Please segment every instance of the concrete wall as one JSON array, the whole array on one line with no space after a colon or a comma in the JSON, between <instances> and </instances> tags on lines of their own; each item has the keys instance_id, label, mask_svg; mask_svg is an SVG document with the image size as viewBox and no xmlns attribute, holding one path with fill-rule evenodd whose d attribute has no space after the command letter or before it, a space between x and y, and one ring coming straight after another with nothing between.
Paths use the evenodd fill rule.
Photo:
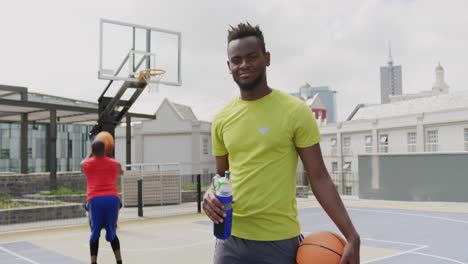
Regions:
<instances>
[{"instance_id":1,"label":"concrete wall","mask_svg":"<svg viewBox=\"0 0 468 264\"><path fill-rule=\"evenodd\" d=\"M419 153L417 154L387 154L363 155L359 156L359 197L365 199L377 199L411 201L438 201L461 202L468 202L468 197L466 189L468 185L468 153Z\"/></svg>"},{"instance_id":2,"label":"concrete wall","mask_svg":"<svg viewBox=\"0 0 468 264\"><path fill-rule=\"evenodd\" d=\"M7 225L12 224L27 223L39 221L48 221L61 219L78 218L85 217L86 213L81 206L81 204L65 204L63 205L54 205L26 208L6 209L0 210L0 225Z\"/></svg>"},{"instance_id":3,"label":"concrete wall","mask_svg":"<svg viewBox=\"0 0 468 264\"><path fill-rule=\"evenodd\" d=\"M35 173L33 174L18 174L0 175L0 196L9 195L13 197L19 197L28 194L34 194L43 191L49 191L50 181L49 173ZM86 178L79 172L59 172L57 175L57 187L65 187L77 191L86 191Z\"/></svg>"}]
</instances>

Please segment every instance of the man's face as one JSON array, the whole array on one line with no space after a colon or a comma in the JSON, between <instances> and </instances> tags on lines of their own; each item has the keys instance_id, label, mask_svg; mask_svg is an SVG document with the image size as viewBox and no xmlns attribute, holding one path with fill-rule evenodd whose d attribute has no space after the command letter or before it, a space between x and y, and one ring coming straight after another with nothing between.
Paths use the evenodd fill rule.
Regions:
<instances>
[{"instance_id":1,"label":"man's face","mask_svg":"<svg viewBox=\"0 0 468 264\"><path fill-rule=\"evenodd\" d=\"M243 38L234 40L228 43L228 66L234 80L242 90L251 90L258 86L262 81L266 81L266 68L270 63L270 55L268 52L264 53L261 45L258 39L253 36Z\"/></svg>"}]
</instances>

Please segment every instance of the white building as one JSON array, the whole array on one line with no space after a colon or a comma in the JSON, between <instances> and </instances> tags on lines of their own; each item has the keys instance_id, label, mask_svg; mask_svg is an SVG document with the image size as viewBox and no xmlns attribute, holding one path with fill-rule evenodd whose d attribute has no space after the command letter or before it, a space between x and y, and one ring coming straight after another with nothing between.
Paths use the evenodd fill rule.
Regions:
<instances>
[{"instance_id":1,"label":"white building","mask_svg":"<svg viewBox=\"0 0 468 264\"><path fill-rule=\"evenodd\" d=\"M320 129L323 139L321 144L325 162L340 191L349 194L357 194L358 180L358 155L365 153L396 153L419 152L455 152L468 151L468 93L462 93L444 94L385 104L362 106L355 110L354 115L347 121L336 124L322 125Z\"/></svg>"},{"instance_id":2,"label":"white building","mask_svg":"<svg viewBox=\"0 0 468 264\"><path fill-rule=\"evenodd\" d=\"M393 102L416 99L417 98L428 97L436 95L448 93L449 91L449 87L445 81L444 74L444 68L440 65L440 61L439 63L435 70L436 77L435 81L431 90L421 92L413 94L407 94L390 96L390 101Z\"/></svg>"},{"instance_id":3,"label":"white building","mask_svg":"<svg viewBox=\"0 0 468 264\"><path fill-rule=\"evenodd\" d=\"M180 172L182 175L195 174L203 174L214 173L215 161L212 155L211 148L211 124L197 119L190 107L170 102L168 99L165 99L156 112L156 120L151 120L133 124L131 131L132 138L131 142L132 164L149 163L180 163ZM116 159L125 164L125 127L118 127L115 132L116 142Z\"/></svg>"}]
</instances>

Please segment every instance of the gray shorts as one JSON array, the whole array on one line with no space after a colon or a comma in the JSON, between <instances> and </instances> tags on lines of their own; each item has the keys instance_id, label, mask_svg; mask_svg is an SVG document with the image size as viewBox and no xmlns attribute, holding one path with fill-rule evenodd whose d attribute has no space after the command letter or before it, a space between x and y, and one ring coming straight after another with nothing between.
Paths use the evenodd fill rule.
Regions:
<instances>
[{"instance_id":1,"label":"gray shorts","mask_svg":"<svg viewBox=\"0 0 468 264\"><path fill-rule=\"evenodd\" d=\"M296 264L296 253L303 236L302 235L290 239L275 241L260 241L248 240L232 236L225 240L217 240L216 243L213 263L216 264Z\"/></svg>"}]
</instances>

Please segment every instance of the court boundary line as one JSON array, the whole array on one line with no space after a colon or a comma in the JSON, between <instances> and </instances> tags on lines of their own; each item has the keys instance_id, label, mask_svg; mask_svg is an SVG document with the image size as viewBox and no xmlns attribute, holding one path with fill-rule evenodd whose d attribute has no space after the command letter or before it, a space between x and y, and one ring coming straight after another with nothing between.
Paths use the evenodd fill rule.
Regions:
<instances>
[{"instance_id":1,"label":"court boundary line","mask_svg":"<svg viewBox=\"0 0 468 264\"><path fill-rule=\"evenodd\" d=\"M177 250L196 247L199 246L212 243L213 243L214 246L215 240L213 239L209 239L211 240L207 240L193 243L189 244L173 246L169 247L163 247L145 248L129 249L128 247L123 251L126 252L139 252L160 251L166 251ZM103 248L102 251L113 252L112 250L107 248ZM82 244L84 248L89 248L89 244Z\"/></svg>"},{"instance_id":2,"label":"court boundary line","mask_svg":"<svg viewBox=\"0 0 468 264\"><path fill-rule=\"evenodd\" d=\"M462 262L457 260L446 257L430 254L419 252L412 252L409 254L414 254L419 255L426 256L434 258L438 258L439 259L451 261L455 263L463 264L467 264L466 262Z\"/></svg>"},{"instance_id":3,"label":"court boundary line","mask_svg":"<svg viewBox=\"0 0 468 264\"><path fill-rule=\"evenodd\" d=\"M198 246L216 242L216 237L215 239L214 237L209 239L200 241L198 242L175 246L167 247L161 247L147 248L129 249L125 249L125 252L145 252L154 250L159 251L163 251L168 250L166 251L177 249L190 248ZM193 231L207 233L212 234L211 230L206 230L198 228L192 228L191 230ZM112 252L112 250L106 248L102 250L106 251ZM89 247L89 244L83 244L84 246Z\"/></svg>"},{"instance_id":4,"label":"court boundary line","mask_svg":"<svg viewBox=\"0 0 468 264\"><path fill-rule=\"evenodd\" d=\"M420 217L433 219L446 221L453 222L468 224L468 221L461 220L452 218L444 217L433 216L424 214L418 214L406 213L389 211L379 210L362 209L352 208L348 208L346 209L352 211L371 212L375 213L392 214L410 216Z\"/></svg>"},{"instance_id":5,"label":"court boundary line","mask_svg":"<svg viewBox=\"0 0 468 264\"><path fill-rule=\"evenodd\" d=\"M433 216L425 214L418 214L398 212L382 210L361 209L353 208L347 208L348 210L352 210L356 211L377 213L390 214L400 215L407 216L411 216L427 218L438 220L453 222L468 224L468 221L461 220L452 218L444 217ZM415 249L401 252L397 254L392 255L385 257L367 261L361 264L369 263L389 258L399 256L406 254L412 254L425 256L449 261L460 264L468 264L468 263L449 258L447 257L424 253L420 252L415 252L422 249L429 248L429 246L425 245L420 245L420 248ZM391 243L398 243L404 245L410 245L419 246L418 244L414 244L394 241L382 240L375 239L369 238L363 238L363 240L376 241ZM411 209L404 209L407 210L413 210ZM412 211L417 211L416 209Z\"/></svg>"},{"instance_id":6,"label":"court boundary line","mask_svg":"<svg viewBox=\"0 0 468 264\"><path fill-rule=\"evenodd\" d=\"M420 252L416 252L416 251L428 248L430 248L430 246L426 245L418 244L403 242L387 240L382 240L371 238L362 238L362 240L381 242L388 243L406 245L413 246L417 246L417 248L401 252L387 256L369 260L361 263L361 264L365 264L374 262L386 259L403 255L408 254L412 254L425 256L449 261L460 264L468 264L468 263L459 261L454 259L442 256L431 254L424 253Z\"/></svg>"},{"instance_id":7,"label":"court boundary line","mask_svg":"<svg viewBox=\"0 0 468 264\"><path fill-rule=\"evenodd\" d=\"M15 252L5 248L4 247L0 245L0 250L1 250L11 255L28 262L32 264L40 264L40 263L28 258L16 253Z\"/></svg>"},{"instance_id":8,"label":"court boundary line","mask_svg":"<svg viewBox=\"0 0 468 264\"><path fill-rule=\"evenodd\" d=\"M422 246L410 250L402 251L398 253L392 254L387 256L381 257L374 259L369 260L364 262L361 262L361 264L373 263L374 262L383 260L399 256L403 255L419 250L426 248L428 248L428 246Z\"/></svg>"}]
</instances>

